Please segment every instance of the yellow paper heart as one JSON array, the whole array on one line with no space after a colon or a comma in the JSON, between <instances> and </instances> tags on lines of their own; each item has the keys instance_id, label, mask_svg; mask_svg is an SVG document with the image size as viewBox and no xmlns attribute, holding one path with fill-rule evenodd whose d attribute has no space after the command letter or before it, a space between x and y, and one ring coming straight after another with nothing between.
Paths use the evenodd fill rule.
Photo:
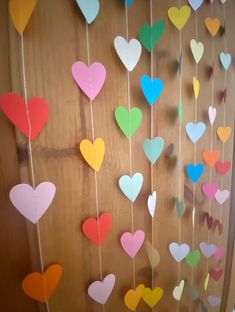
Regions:
<instances>
[{"instance_id":1,"label":"yellow paper heart","mask_svg":"<svg viewBox=\"0 0 235 312\"><path fill-rule=\"evenodd\" d=\"M194 76L193 79L193 86L195 99L197 99L199 94L200 88L200 83L198 79Z\"/></svg>"},{"instance_id":2,"label":"yellow paper heart","mask_svg":"<svg viewBox=\"0 0 235 312\"><path fill-rule=\"evenodd\" d=\"M208 16L205 20L205 25L207 29L213 37L218 33L221 23L219 19L218 18L212 19L209 17Z\"/></svg>"},{"instance_id":3,"label":"yellow paper heart","mask_svg":"<svg viewBox=\"0 0 235 312\"><path fill-rule=\"evenodd\" d=\"M22 35L29 21L34 9L36 5L36 0L10 0L9 3L9 12L13 23L18 33Z\"/></svg>"},{"instance_id":4,"label":"yellow paper heart","mask_svg":"<svg viewBox=\"0 0 235 312\"><path fill-rule=\"evenodd\" d=\"M168 12L168 16L172 23L180 30L184 27L187 22L189 18L191 13L191 8L187 5L185 5L180 8L174 7L169 8Z\"/></svg>"},{"instance_id":5,"label":"yellow paper heart","mask_svg":"<svg viewBox=\"0 0 235 312\"><path fill-rule=\"evenodd\" d=\"M221 141L225 143L228 139L231 133L231 127L218 127L217 130L217 134Z\"/></svg>"},{"instance_id":6,"label":"yellow paper heart","mask_svg":"<svg viewBox=\"0 0 235 312\"><path fill-rule=\"evenodd\" d=\"M210 275L209 273L208 273L205 280L204 284L204 288L206 292L208 286Z\"/></svg>"},{"instance_id":7,"label":"yellow paper heart","mask_svg":"<svg viewBox=\"0 0 235 312\"><path fill-rule=\"evenodd\" d=\"M124 301L126 305L130 310L135 311L137 306L138 305L143 293L143 291L145 287L143 284L139 284L136 288L137 289L131 289L128 291L127 292L124 298Z\"/></svg>"},{"instance_id":8,"label":"yellow paper heart","mask_svg":"<svg viewBox=\"0 0 235 312\"><path fill-rule=\"evenodd\" d=\"M158 287L153 290L150 290L152 289L146 287L144 289L142 297L146 304L152 308L159 302L163 295L163 289Z\"/></svg>"},{"instance_id":9,"label":"yellow paper heart","mask_svg":"<svg viewBox=\"0 0 235 312\"><path fill-rule=\"evenodd\" d=\"M160 260L160 255L157 249L153 247L149 241L146 241L145 245L146 249L146 250L150 264L152 268L156 267L159 264Z\"/></svg>"},{"instance_id":10,"label":"yellow paper heart","mask_svg":"<svg viewBox=\"0 0 235 312\"><path fill-rule=\"evenodd\" d=\"M105 152L105 144L103 140L104 139L98 138L93 143L90 141L86 139L82 140L80 144L80 150L82 155L86 161L94 170L98 172L100 170L103 160Z\"/></svg>"}]
</instances>

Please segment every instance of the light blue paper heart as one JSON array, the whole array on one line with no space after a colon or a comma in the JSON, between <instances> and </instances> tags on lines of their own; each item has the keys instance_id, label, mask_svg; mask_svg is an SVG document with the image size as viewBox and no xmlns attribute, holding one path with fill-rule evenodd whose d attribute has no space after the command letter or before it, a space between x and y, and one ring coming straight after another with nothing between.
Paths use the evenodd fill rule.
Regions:
<instances>
[{"instance_id":1,"label":"light blue paper heart","mask_svg":"<svg viewBox=\"0 0 235 312\"><path fill-rule=\"evenodd\" d=\"M204 165L200 163L196 165L192 164L187 165L186 170L186 172L188 176L194 184L195 183L200 179L200 178L204 171Z\"/></svg>"},{"instance_id":2,"label":"light blue paper heart","mask_svg":"<svg viewBox=\"0 0 235 312\"><path fill-rule=\"evenodd\" d=\"M149 76L145 75L143 77L142 75L140 82L141 88L146 99L149 105L152 106L158 98L162 92L163 88L163 84L161 80L158 78L154 78L152 81L151 78Z\"/></svg>"},{"instance_id":3,"label":"light blue paper heart","mask_svg":"<svg viewBox=\"0 0 235 312\"><path fill-rule=\"evenodd\" d=\"M151 140L149 139L145 139L142 146L143 148L144 153L150 162L153 164L157 161L161 154L164 147L164 142L163 138L159 137L156 137Z\"/></svg>"},{"instance_id":4,"label":"light blue paper heart","mask_svg":"<svg viewBox=\"0 0 235 312\"><path fill-rule=\"evenodd\" d=\"M119 186L121 190L126 197L133 202L135 201L141 189L143 182L143 176L142 174L137 172L131 177L127 175L120 177L119 182Z\"/></svg>"},{"instance_id":5,"label":"light blue paper heart","mask_svg":"<svg viewBox=\"0 0 235 312\"><path fill-rule=\"evenodd\" d=\"M185 129L186 127L186 132L188 136L194 144L195 143L202 137L202 136L206 129L206 125L202 122L200 122L196 124L192 122L190 122L186 124Z\"/></svg>"},{"instance_id":6,"label":"light blue paper heart","mask_svg":"<svg viewBox=\"0 0 235 312\"><path fill-rule=\"evenodd\" d=\"M134 0L125 0L126 3L128 7L132 5L133 1Z\"/></svg>"},{"instance_id":7,"label":"light blue paper heart","mask_svg":"<svg viewBox=\"0 0 235 312\"><path fill-rule=\"evenodd\" d=\"M200 7L204 0L188 0L188 1L190 5L193 9L195 11Z\"/></svg>"},{"instance_id":8,"label":"light blue paper heart","mask_svg":"<svg viewBox=\"0 0 235 312\"><path fill-rule=\"evenodd\" d=\"M76 0L77 4L79 7L87 22L89 24L93 22L98 14L100 5L99 2L99 0Z\"/></svg>"},{"instance_id":9,"label":"light blue paper heart","mask_svg":"<svg viewBox=\"0 0 235 312\"><path fill-rule=\"evenodd\" d=\"M222 52L220 54L220 59L221 63L226 71L227 71L230 66L231 62L231 58L232 59L230 54L229 53L225 54L226 53Z\"/></svg>"}]
</instances>

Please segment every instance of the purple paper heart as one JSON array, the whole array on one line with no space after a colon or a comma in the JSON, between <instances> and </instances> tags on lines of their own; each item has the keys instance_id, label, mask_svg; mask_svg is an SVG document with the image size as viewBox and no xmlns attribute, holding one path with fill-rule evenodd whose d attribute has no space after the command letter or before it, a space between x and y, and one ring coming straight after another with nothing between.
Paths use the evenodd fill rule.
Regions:
<instances>
[{"instance_id":1,"label":"purple paper heart","mask_svg":"<svg viewBox=\"0 0 235 312\"><path fill-rule=\"evenodd\" d=\"M171 254L177 262L181 262L189 253L190 251L190 247L186 244L182 244L180 245L174 242L169 245L169 249Z\"/></svg>"},{"instance_id":2,"label":"purple paper heart","mask_svg":"<svg viewBox=\"0 0 235 312\"><path fill-rule=\"evenodd\" d=\"M214 296L210 295L208 297L208 301L211 306L214 307L218 306L221 302L221 298L219 297Z\"/></svg>"},{"instance_id":3,"label":"purple paper heart","mask_svg":"<svg viewBox=\"0 0 235 312\"><path fill-rule=\"evenodd\" d=\"M216 184L203 184L202 189L202 190L204 194L208 199L212 199L215 195L217 191L219 188L220 187Z\"/></svg>"},{"instance_id":4,"label":"purple paper heart","mask_svg":"<svg viewBox=\"0 0 235 312\"><path fill-rule=\"evenodd\" d=\"M188 1L190 5L193 9L195 11L201 6L204 0L188 0Z\"/></svg>"},{"instance_id":5,"label":"purple paper heart","mask_svg":"<svg viewBox=\"0 0 235 312\"><path fill-rule=\"evenodd\" d=\"M202 242L200 244L199 243L200 249L203 254L206 258L208 258L214 255L217 250L217 249L216 245L212 244L208 244L204 242Z\"/></svg>"},{"instance_id":6,"label":"purple paper heart","mask_svg":"<svg viewBox=\"0 0 235 312\"><path fill-rule=\"evenodd\" d=\"M96 281L91 284L88 289L88 293L91 298L95 301L101 304L105 304L109 297L113 289L115 282L116 279L114 274L109 274L102 280L104 281Z\"/></svg>"}]
</instances>

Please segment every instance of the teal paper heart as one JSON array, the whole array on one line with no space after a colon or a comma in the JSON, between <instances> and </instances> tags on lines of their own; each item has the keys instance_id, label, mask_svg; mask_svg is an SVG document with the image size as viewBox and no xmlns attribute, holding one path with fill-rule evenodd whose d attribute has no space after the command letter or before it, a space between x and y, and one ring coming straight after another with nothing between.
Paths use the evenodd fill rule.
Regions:
<instances>
[{"instance_id":1,"label":"teal paper heart","mask_svg":"<svg viewBox=\"0 0 235 312\"><path fill-rule=\"evenodd\" d=\"M157 161L161 154L163 150L164 146L164 142L163 138L159 137L156 137L151 140L149 139L144 140L143 145L143 150L145 155L151 163L152 164L153 164Z\"/></svg>"},{"instance_id":2,"label":"teal paper heart","mask_svg":"<svg viewBox=\"0 0 235 312\"><path fill-rule=\"evenodd\" d=\"M180 198L176 197L175 199L175 203L177 211L179 217L182 218L185 212L185 206L183 202L178 199Z\"/></svg>"},{"instance_id":3,"label":"teal paper heart","mask_svg":"<svg viewBox=\"0 0 235 312\"><path fill-rule=\"evenodd\" d=\"M99 10L99 5L100 7L99 0L76 0L77 4L79 7L87 22L89 24L93 22L98 14Z\"/></svg>"},{"instance_id":4,"label":"teal paper heart","mask_svg":"<svg viewBox=\"0 0 235 312\"><path fill-rule=\"evenodd\" d=\"M147 51L151 52L159 40L162 35L165 26L164 21L160 20L158 20L151 26L152 25L145 24L141 27L138 34L139 36L140 41Z\"/></svg>"},{"instance_id":5,"label":"teal paper heart","mask_svg":"<svg viewBox=\"0 0 235 312\"><path fill-rule=\"evenodd\" d=\"M220 54L220 59L221 63L226 71L227 71L230 66L231 62L232 59L230 54L228 53L226 54L222 52Z\"/></svg>"},{"instance_id":6,"label":"teal paper heart","mask_svg":"<svg viewBox=\"0 0 235 312\"><path fill-rule=\"evenodd\" d=\"M200 178L204 170L204 166L200 163L196 165L192 164L189 164L186 168L186 172L188 176L194 184L195 183L200 179Z\"/></svg>"},{"instance_id":7,"label":"teal paper heart","mask_svg":"<svg viewBox=\"0 0 235 312\"><path fill-rule=\"evenodd\" d=\"M119 182L119 186L121 190L126 197L133 202L135 201L141 189L143 182L143 176L142 174L137 172L131 177L127 175L120 177Z\"/></svg>"}]
</instances>

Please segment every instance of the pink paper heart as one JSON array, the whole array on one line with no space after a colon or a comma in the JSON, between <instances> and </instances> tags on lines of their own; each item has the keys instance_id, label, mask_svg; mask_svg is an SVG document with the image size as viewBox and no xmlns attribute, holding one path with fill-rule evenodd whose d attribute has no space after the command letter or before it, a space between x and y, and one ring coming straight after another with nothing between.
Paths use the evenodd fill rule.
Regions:
<instances>
[{"instance_id":1,"label":"pink paper heart","mask_svg":"<svg viewBox=\"0 0 235 312\"><path fill-rule=\"evenodd\" d=\"M90 100L94 100L101 90L105 81L106 75L106 70L104 66L100 63L97 62L92 64L89 68L85 63L78 61L79 62L75 62L72 66L72 73L73 77L78 85L87 96Z\"/></svg>"},{"instance_id":2,"label":"pink paper heart","mask_svg":"<svg viewBox=\"0 0 235 312\"><path fill-rule=\"evenodd\" d=\"M126 253L132 258L134 258L138 252L141 247L143 243L145 238L145 234L144 231L140 230L138 230L134 233L126 232L121 236L121 244Z\"/></svg>"},{"instance_id":3,"label":"pink paper heart","mask_svg":"<svg viewBox=\"0 0 235 312\"><path fill-rule=\"evenodd\" d=\"M38 222L43 215L47 210L51 203L54 197L56 190L55 185L50 182L41 182L34 190L30 185L26 184L18 184L12 188L9 194L10 199L12 203L19 212L30 221L34 224Z\"/></svg>"},{"instance_id":4,"label":"pink paper heart","mask_svg":"<svg viewBox=\"0 0 235 312\"><path fill-rule=\"evenodd\" d=\"M218 189L215 195L215 199L216 199L218 203L222 205L228 198L230 195L230 191L228 190L222 190Z\"/></svg>"},{"instance_id":5,"label":"pink paper heart","mask_svg":"<svg viewBox=\"0 0 235 312\"><path fill-rule=\"evenodd\" d=\"M114 274L109 274L102 280L104 281L96 281L91 284L88 288L88 293L91 298L95 301L101 304L105 304L109 297L113 289L115 282L116 279Z\"/></svg>"},{"instance_id":6,"label":"pink paper heart","mask_svg":"<svg viewBox=\"0 0 235 312\"><path fill-rule=\"evenodd\" d=\"M203 184L202 186L202 190L205 195L208 199L212 199L215 195L219 187L217 184Z\"/></svg>"},{"instance_id":7,"label":"pink paper heart","mask_svg":"<svg viewBox=\"0 0 235 312\"><path fill-rule=\"evenodd\" d=\"M225 249L222 247L218 247L214 255L214 258L218 261L223 257L225 253Z\"/></svg>"}]
</instances>

